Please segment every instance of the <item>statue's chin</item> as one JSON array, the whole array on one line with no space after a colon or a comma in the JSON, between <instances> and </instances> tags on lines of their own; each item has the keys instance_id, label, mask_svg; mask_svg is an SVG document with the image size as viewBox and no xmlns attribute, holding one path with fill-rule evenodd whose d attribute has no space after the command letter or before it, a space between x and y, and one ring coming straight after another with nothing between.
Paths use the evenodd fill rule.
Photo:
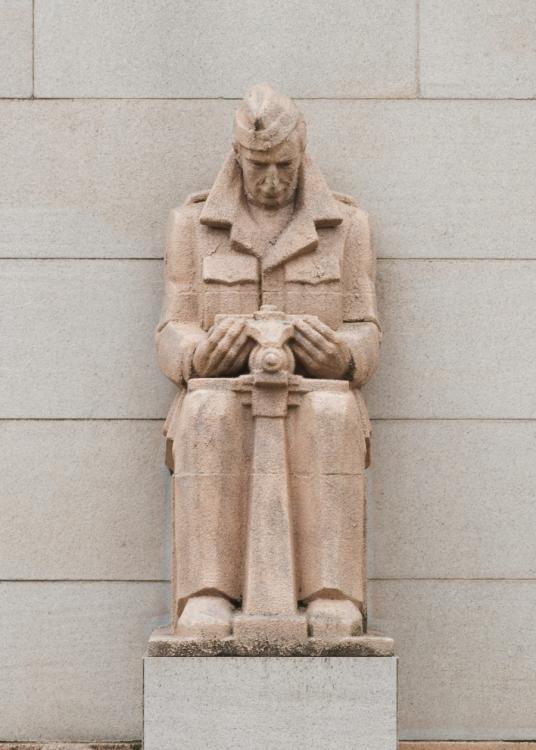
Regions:
<instances>
[{"instance_id":1,"label":"statue's chin","mask_svg":"<svg viewBox=\"0 0 536 750\"><path fill-rule=\"evenodd\" d=\"M287 205L293 201L293 196L284 195L280 195L275 197L261 196L248 196L248 199L254 204L262 208L273 210Z\"/></svg>"}]
</instances>

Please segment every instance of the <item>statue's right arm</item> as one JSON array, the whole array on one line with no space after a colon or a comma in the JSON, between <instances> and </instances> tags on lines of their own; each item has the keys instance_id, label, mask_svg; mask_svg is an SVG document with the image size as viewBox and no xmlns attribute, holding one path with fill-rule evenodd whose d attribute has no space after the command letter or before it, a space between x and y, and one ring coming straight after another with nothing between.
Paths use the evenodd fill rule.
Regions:
<instances>
[{"instance_id":1,"label":"statue's right arm","mask_svg":"<svg viewBox=\"0 0 536 750\"><path fill-rule=\"evenodd\" d=\"M176 384L181 385L189 380L192 370L192 358L196 345L207 337L199 324L198 305L198 269L199 265L196 249L196 227L198 208L196 204L188 204L171 212L167 236L164 274L165 288L160 320L156 332L156 342L159 365L163 373Z\"/></svg>"}]
</instances>

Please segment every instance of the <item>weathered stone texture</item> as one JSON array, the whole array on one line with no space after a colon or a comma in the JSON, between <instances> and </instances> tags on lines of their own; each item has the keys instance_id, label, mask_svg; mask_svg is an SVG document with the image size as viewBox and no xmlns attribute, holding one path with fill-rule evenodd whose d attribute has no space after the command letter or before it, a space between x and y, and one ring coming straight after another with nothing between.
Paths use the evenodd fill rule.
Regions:
<instances>
[{"instance_id":1,"label":"weathered stone texture","mask_svg":"<svg viewBox=\"0 0 536 750\"><path fill-rule=\"evenodd\" d=\"M0 395L0 417L94 417L164 418L173 389L157 371L153 353L153 334L161 288L161 267L157 261L1 261L0 265L1 295L3 307L1 345L5 380ZM535 339L536 318L533 313L536 264L528 262L379 261L380 312L385 328L381 365L367 396L373 417L390 418L525 418L536 415L536 363L527 342Z\"/></svg>"},{"instance_id":2,"label":"weathered stone texture","mask_svg":"<svg viewBox=\"0 0 536 750\"><path fill-rule=\"evenodd\" d=\"M50 743L0 743L0 750L142 750L141 742L117 743L93 743L89 744L83 743L58 743L54 742Z\"/></svg>"},{"instance_id":3,"label":"weathered stone texture","mask_svg":"<svg viewBox=\"0 0 536 750\"><path fill-rule=\"evenodd\" d=\"M4 261L0 264L1 342L4 382L0 397L0 417L71 417L75 418L124 417L163 417L173 389L158 372L153 353L153 333L158 317L158 304L161 287L161 263L145 261Z\"/></svg>"},{"instance_id":4,"label":"weathered stone texture","mask_svg":"<svg viewBox=\"0 0 536 750\"><path fill-rule=\"evenodd\" d=\"M0 97L28 97L32 95L33 80L32 65L32 0L0 0Z\"/></svg>"},{"instance_id":5,"label":"weathered stone texture","mask_svg":"<svg viewBox=\"0 0 536 750\"><path fill-rule=\"evenodd\" d=\"M534 492L536 485L536 423L527 421L377 421L373 427L373 468L369 477L369 573L370 577L465 578L528 578L536 576L536 552L534 542L536 519Z\"/></svg>"},{"instance_id":6,"label":"weathered stone texture","mask_svg":"<svg viewBox=\"0 0 536 750\"><path fill-rule=\"evenodd\" d=\"M536 680L534 665L536 638L533 625L536 614L536 581L422 580L372 581L369 597L370 620L373 627L384 630L393 635L400 656L399 688L402 699L399 704L400 738L418 740L494 740L498 737L508 740L522 740L536 735L536 717L533 709Z\"/></svg>"},{"instance_id":7,"label":"weathered stone texture","mask_svg":"<svg viewBox=\"0 0 536 750\"><path fill-rule=\"evenodd\" d=\"M495 97L532 98L536 96L536 4L530 0L451 0L422 0L420 5L421 38L420 51L422 92L425 97Z\"/></svg>"},{"instance_id":8,"label":"weathered stone texture","mask_svg":"<svg viewBox=\"0 0 536 750\"><path fill-rule=\"evenodd\" d=\"M456 97L458 101L305 101L300 104L310 123L310 147L333 188L353 194L371 215L377 255L392 258L536 258L534 196L536 105L534 101L459 101L459 97L535 97L535 6L532 0L420 0L420 86L425 97ZM259 73L300 96L412 97L415 91L416 2L321 3L297 42L295 29L307 21L298 3L271 3L267 19L272 35L259 22L260 0L247 4L243 24L232 24L239 3L127 2L36 0L37 95L236 97ZM227 148L233 101L157 101L0 101L0 253L1 257L160 258L168 207L181 203L187 193L209 185ZM533 422L391 422L376 422L370 508L372 576L533 577ZM31 262L1 264L2 315L0 417L163 417L171 394L153 363L152 338L161 286L159 263L120 262L48 265ZM377 418L435 417L534 418L534 269L531 263L386 262L379 262L385 336L382 365L370 396ZM2 468L5 525L2 576L168 578L155 528L164 522L163 493L146 494L159 465L157 424L0 423L0 435L16 454ZM140 659L149 632L168 616L165 584L67 584L34 582L2 584L3 673L0 688L0 739L141 737ZM371 581L372 619L396 636L402 664L401 715L405 737L534 737L534 581ZM31 0L0 1L0 96L28 97L32 94ZM536 750L534 743L407 742L400 750ZM141 477L138 447L154 458ZM249 46L243 65L235 51L245 40ZM97 466L115 462L114 478ZM0 750L28 749L8 742Z\"/></svg>"},{"instance_id":9,"label":"weathered stone texture","mask_svg":"<svg viewBox=\"0 0 536 750\"><path fill-rule=\"evenodd\" d=\"M334 97L371 96L410 96L415 94L416 12L414 0L400 0L395 4L387 0L363 0L357 4L348 0L339 0L334 4L315 3L314 13L307 13L299 1L266 3L261 0L246 3L236 0L216 4L211 0L200 0L194 4L169 0L98 0L88 3L83 0L36 0L36 91L38 96L153 97L241 97L247 87L261 80L269 80L293 96Z\"/></svg>"},{"instance_id":10,"label":"weathered stone texture","mask_svg":"<svg viewBox=\"0 0 536 750\"><path fill-rule=\"evenodd\" d=\"M221 660L199 657L181 658L151 657L144 659L145 711L145 750L175 750L179 736L183 750L200 750L215 746L222 750L234 749L239 750L310 747L320 750L396 750L396 657L371 658L244 658L234 657Z\"/></svg>"},{"instance_id":11,"label":"weathered stone texture","mask_svg":"<svg viewBox=\"0 0 536 750\"><path fill-rule=\"evenodd\" d=\"M4 178L0 183L0 254L5 257L163 257L164 231L170 208L180 204L189 193L211 183L231 132L231 103L216 102L74 101L34 101L30 102L0 102L0 157Z\"/></svg>"},{"instance_id":12,"label":"weathered stone texture","mask_svg":"<svg viewBox=\"0 0 536 750\"><path fill-rule=\"evenodd\" d=\"M0 421L0 469L4 488L0 504L6 522L0 573L3 578L169 579L169 550L162 548L168 510L162 489L168 475L162 467L161 422ZM535 525L533 497L536 442L535 429L531 422L377 421L373 428L374 470L369 473L369 574L373 577L530 577L536 573L531 531Z\"/></svg>"},{"instance_id":13,"label":"weathered stone texture","mask_svg":"<svg viewBox=\"0 0 536 750\"><path fill-rule=\"evenodd\" d=\"M400 750L536 750L536 743L528 742L517 742L513 743L507 742L450 742L401 742L399 745Z\"/></svg>"},{"instance_id":14,"label":"weathered stone texture","mask_svg":"<svg viewBox=\"0 0 536 750\"><path fill-rule=\"evenodd\" d=\"M536 151L533 147L533 135L536 129L536 101L515 102L420 101L336 102L302 102L310 123L310 146L332 187L355 196L371 217L375 247L379 257L536 258L536 214L533 209L533 190L531 186L536 166ZM337 126L337 139L330 135Z\"/></svg>"},{"instance_id":15,"label":"weathered stone texture","mask_svg":"<svg viewBox=\"0 0 536 750\"><path fill-rule=\"evenodd\" d=\"M0 662L3 666L0 684L0 736L6 741L116 742L140 738L142 734L142 658L150 631L166 620L168 601L168 584L132 582L51 583L3 582L0 586Z\"/></svg>"},{"instance_id":16,"label":"weathered stone texture","mask_svg":"<svg viewBox=\"0 0 536 750\"><path fill-rule=\"evenodd\" d=\"M0 186L0 256L10 257L161 257L168 207L180 205L188 193L209 187L228 148L234 103L222 101L76 101L0 102L0 160L4 174ZM355 196L372 217L375 249L379 257L536 257L536 217L531 186L536 167L536 150L532 147L536 123L536 102L310 101L299 103L310 123L310 147L332 188ZM337 123L337 140L329 135Z\"/></svg>"},{"instance_id":17,"label":"weathered stone texture","mask_svg":"<svg viewBox=\"0 0 536 750\"><path fill-rule=\"evenodd\" d=\"M166 492L168 474L163 465L161 421L16 421L0 421L0 475L2 479L0 498L0 516L4 519L0 560L0 579L167 579L169 575L168 545L162 544L167 534L168 520Z\"/></svg>"},{"instance_id":18,"label":"weathered stone texture","mask_svg":"<svg viewBox=\"0 0 536 750\"><path fill-rule=\"evenodd\" d=\"M536 750L536 744L531 742L512 743L500 742L403 742L399 743L399 750ZM93 743L89 744L39 743L6 743L0 743L0 750L141 750L141 743L135 742L133 743Z\"/></svg>"},{"instance_id":19,"label":"weathered stone texture","mask_svg":"<svg viewBox=\"0 0 536 750\"><path fill-rule=\"evenodd\" d=\"M536 416L536 362L532 349L527 343L536 339L536 318L534 314L534 286L536 282L536 264L529 262L493 261L386 261L379 262L379 282L380 316L386 332L382 344L382 363L373 381L365 389L373 417L392 418L527 418Z\"/></svg>"}]
</instances>

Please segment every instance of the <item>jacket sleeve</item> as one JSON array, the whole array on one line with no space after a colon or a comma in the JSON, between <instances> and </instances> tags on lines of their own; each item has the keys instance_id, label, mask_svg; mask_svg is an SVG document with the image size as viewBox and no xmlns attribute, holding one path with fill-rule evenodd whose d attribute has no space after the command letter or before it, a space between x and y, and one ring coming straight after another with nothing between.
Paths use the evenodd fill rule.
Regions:
<instances>
[{"instance_id":1,"label":"jacket sleeve","mask_svg":"<svg viewBox=\"0 0 536 750\"><path fill-rule=\"evenodd\" d=\"M193 352L198 342L206 336L199 324L198 307L198 277L195 227L197 214L195 205L187 205L171 212L168 227L164 273L165 289L160 319L156 332L156 343L159 365L163 373L176 384L180 385L187 381L191 374Z\"/></svg>"},{"instance_id":2,"label":"jacket sleeve","mask_svg":"<svg viewBox=\"0 0 536 750\"><path fill-rule=\"evenodd\" d=\"M346 239L344 251L343 267L344 321L338 332L349 347L352 354L353 361L351 374L353 386L359 388L366 383L377 367L381 337L381 328L377 314L375 286L375 258L371 243L368 219L364 212L354 206L351 214L349 230Z\"/></svg>"}]
</instances>

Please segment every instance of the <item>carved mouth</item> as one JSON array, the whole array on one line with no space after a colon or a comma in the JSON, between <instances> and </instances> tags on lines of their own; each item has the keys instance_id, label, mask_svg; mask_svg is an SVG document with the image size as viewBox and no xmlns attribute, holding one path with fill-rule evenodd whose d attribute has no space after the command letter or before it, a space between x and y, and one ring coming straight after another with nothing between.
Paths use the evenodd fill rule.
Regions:
<instances>
[{"instance_id":1,"label":"carved mouth","mask_svg":"<svg viewBox=\"0 0 536 750\"><path fill-rule=\"evenodd\" d=\"M262 192L262 197L266 200L277 200L282 197L283 193L282 189L281 191L273 192Z\"/></svg>"}]
</instances>

